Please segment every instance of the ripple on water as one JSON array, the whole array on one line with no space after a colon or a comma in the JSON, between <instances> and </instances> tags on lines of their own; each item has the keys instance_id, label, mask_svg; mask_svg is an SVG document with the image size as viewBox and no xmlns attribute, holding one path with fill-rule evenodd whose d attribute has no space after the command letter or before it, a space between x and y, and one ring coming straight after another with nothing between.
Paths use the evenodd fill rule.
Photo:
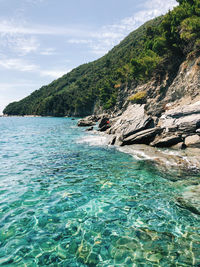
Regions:
<instances>
[{"instance_id":1,"label":"ripple on water","mask_svg":"<svg viewBox=\"0 0 200 267\"><path fill-rule=\"evenodd\" d=\"M184 190L184 183L170 181L165 178L166 174L159 172L151 163L137 160L112 148L104 146L103 137L93 136L76 127L76 122L65 118L0 118L0 142L2 148L0 152L1 175L0 182L0 266L67 266L71 267L94 266L198 266L200 262L200 220L198 216L178 207L175 202L175 196ZM1 119L5 120L1 127Z\"/></svg>"}]
</instances>

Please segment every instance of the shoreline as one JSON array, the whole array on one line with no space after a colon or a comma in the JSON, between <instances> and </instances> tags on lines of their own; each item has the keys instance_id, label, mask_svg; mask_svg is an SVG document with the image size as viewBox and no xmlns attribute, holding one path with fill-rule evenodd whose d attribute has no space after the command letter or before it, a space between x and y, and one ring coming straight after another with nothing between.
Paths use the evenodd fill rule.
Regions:
<instances>
[{"instance_id":1,"label":"shoreline","mask_svg":"<svg viewBox=\"0 0 200 267\"><path fill-rule=\"evenodd\" d=\"M87 143L92 146L99 145L107 147L114 148L119 151L130 155L136 159L150 162L157 167L157 168L170 173L170 171L173 172L179 170L179 172L188 174L188 170L192 176L194 174L200 175L200 162L199 158L200 152L200 148L172 149L174 148L158 148L143 144L137 144L122 146L116 145L111 145L110 142L113 136L108 134L104 132L100 132L97 130L93 130L95 131L89 132L83 140L79 141L81 143Z\"/></svg>"}]
</instances>

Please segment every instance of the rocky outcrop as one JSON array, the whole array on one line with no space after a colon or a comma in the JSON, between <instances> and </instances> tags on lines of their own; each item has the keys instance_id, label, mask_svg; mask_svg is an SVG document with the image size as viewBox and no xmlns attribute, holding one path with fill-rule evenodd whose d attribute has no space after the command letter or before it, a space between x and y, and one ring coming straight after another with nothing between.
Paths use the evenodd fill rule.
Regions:
<instances>
[{"instance_id":1,"label":"rocky outcrop","mask_svg":"<svg viewBox=\"0 0 200 267\"><path fill-rule=\"evenodd\" d=\"M111 134L112 136L109 143L113 145L114 144L122 146L134 144L146 144L157 147L165 147L184 148L188 146L194 147L199 146L200 142L200 101L189 105L184 105L180 107L171 108L170 110L166 110L159 119L148 115L145 110L145 105L135 104L130 104L125 111L119 116L110 118L107 116L103 116L99 123L100 131L106 131L107 134Z\"/></svg>"},{"instance_id":2,"label":"rocky outcrop","mask_svg":"<svg viewBox=\"0 0 200 267\"><path fill-rule=\"evenodd\" d=\"M199 130L200 126L200 101L193 104L180 106L166 111L161 117L158 123L158 125L164 129L163 134L155 139L151 144L152 146L163 147L170 147L179 143L183 142L186 147L191 146L195 147L199 146L200 142Z\"/></svg>"},{"instance_id":3,"label":"rocky outcrop","mask_svg":"<svg viewBox=\"0 0 200 267\"><path fill-rule=\"evenodd\" d=\"M107 115L102 115L101 119L99 121L99 131L103 132L110 128L111 126L110 121L110 117Z\"/></svg>"},{"instance_id":4,"label":"rocky outcrop","mask_svg":"<svg viewBox=\"0 0 200 267\"><path fill-rule=\"evenodd\" d=\"M135 90L140 90L147 91L148 95L147 102L145 108L148 114L160 117L162 114L169 106L174 107L182 106L186 104L190 104L196 102L200 99L200 62L199 51L198 53L191 55L179 66L178 72L172 70L172 73L166 72L162 72L166 74L159 75L146 84L143 85L139 88L135 88ZM168 62L169 66L172 63ZM158 69L158 73L160 72Z\"/></svg>"},{"instance_id":5,"label":"rocky outcrop","mask_svg":"<svg viewBox=\"0 0 200 267\"><path fill-rule=\"evenodd\" d=\"M142 131L148 128L152 128L154 126L154 122L152 117L147 115L144 108L145 105L135 104L130 104L127 108L122 114L123 115L116 117L118 118L111 119L111 129L109 130L109 134L113 134L120 135L124 138L125 138L136 133L140 131Z\"/></svg>"},{"instance_id":6,"label":"rocky outcrop","mask_svg":"<svg viewBox=\"0 0 200 267\"><path fill-rule=\"evenodd\" d=\"M196 133L197 129L199 129L200 127L200 101L190 105L185 105L181 107L177 107L173 109L166 111L161 117L159 123L162 127L166 128L166 132L178 132L182 134L189 134Z\"/></svg>"},{"instance_id":7,"label":"rocky outcrop","mask_svg":"<svg viewBox=\"0 0 200 267\"><path fill-rule=\"evenodd\" d=\"M196 53L193 57L191 56L177 68L177 72L171 73L166 71L160 76L155 74L149 82L143 85L135 83L123 87L123 94L119 95L117 101L121 104L117 104L113 111L108 114L104 114L95 119L99 121L99 131L104 132L110 136L109 141L109 145L128 146L138 144L146 144L155 147L178 149L200 147L200 57ZM129 96L141 91L145 91L147 95L145 104L134 104L129 101ZM93 122L93 119L88 118L86 119Z\"/></svg>"}]
</instances>

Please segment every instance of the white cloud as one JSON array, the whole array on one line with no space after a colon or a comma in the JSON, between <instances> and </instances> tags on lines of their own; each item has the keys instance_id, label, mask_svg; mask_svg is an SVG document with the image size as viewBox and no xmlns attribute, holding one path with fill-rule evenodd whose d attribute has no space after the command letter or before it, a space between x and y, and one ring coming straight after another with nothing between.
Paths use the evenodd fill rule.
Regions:
<instances>
[{"instance_id":1,"label":"white cloud","mask_svg":"<svg viewBox=\"0 0 200 267\"><path fill-rule=\"evenodd\" d=\"M117 24L106 25L96 32L90 33L90 39L81 39L77 38L77 39L68 40L69 43L78 44L87 44L90 48L92 53L99 55L103 55L115 45L121 41L127 34L136 29L145 22L158 16L166 13L170 9L178 3L174 0L165 1L161 0L150 0L152 1L147 1L140 6L142 10L134 14L130 17L127 17L123 19Z\"/></svg>"},{"instance_id":2,"label":"white cloud","mask_svg":"<svg viewBox=\"0 0 200 267\"><path fill-rule=\"evenodd\" d=\"M57 54L54 48L45 48L47 49L43 49L40 53L41 55L50 56L48 55L53 55Z\"/></svg>"},{"instance_id":3,"label":"white cloud","mask_svg":"<svg viewBox=\"0 0 200 267\"><path fill-rule=\"evenodd\" d=\"M0 23L0 34L16 34L35 35L58 35L75 36L86 36L90 35L90 32L84 30L77 27L65 26L67 27L57 27L45 25L28 25L28 23L24 22L25 21L19 23L19 22L12 20L1 20Z\"/></svg>"},{"instance_id":4,"label":"white cloud","mask_svg":"<svg viewBox=\"0 0 200 267\"><path fill-rule=\"evenodd\" d=\"M55 79L60 77L70 71L69 69L64 70L52 69L43 69L37 65L33 64L30 63L22 59L18 58L14 58L10 59L1 59L0 62L0 67L4 68L4 69L17 71L24 72L30 72L39 74L41 76L47 76Z\"/></svg>"},{"instance_id":5,"label":"white cloud","mask_svg":"<svg viewBox=\"0 0 200 267\"><path fill-rule=\"evenodd\" d=\"M88 39L70 39L66 42L73 44L91 44L92 42L92 40Z\"/></svg>"},{"instance_id":6,"label":"white cloud","mask_svg":"<svg viewBox=\"0 0 200 267\"><path fill-rule=\"evenodd\" d=\"M27 3L36 4L38 4L44 2L46 0L26 0Z\"/></svg>"},{"instance_id":7,"label":"white cloud","mask_svg":"<svg viewBox=\"0 0 200 267\"><path fill-rule=\"evenodd\" d=\"M25 72L29 72L37 70L38 66L34 64L28 63L25 61L21 59L15 58L13 58L8 59L1 59L0 62L0 66L6 69L11 70L15 70Z\"/></svg>"},{"instance_id":8,"label":"white cloud","mask_svg":"<svg viewBox=\"0 0 200 267\"><path fill-rule=\"evenodd\" d=\"M93 30L88 30L74 26L57 27L45 25L30 25L24 20L19 22L14 20L0 20L0 37L6 39L8 43L13 46L13 49L18 50L22 55L38 51L40 44L36 36L39 38L40 35L55 35L69 38L68 43L75 44L87 44L93 53L100 55L108 51L121 40L130 32L134 30L148 20L165 13L178 3L174 0L165 1L161 0L151 0L140 4L141 11L138 12L129 17L125 18L116 24L107 25L94 32ZM48 50L44 51L41 51L40 54L45 55L52 55L53 51ZM39 3L45 0L25 0L30 3Z\"/></svg>"},{"instance_id":9,"label":"white cloud","mask_svg":"<svg viewBox=\"0 0 200 267\"><path fill-rule=\"evenodd\" d=\"M150 0L152 1L147 1L145 4L145 8L151 9L158 10L158 12L160 12L164 14L165 13L170 9L175 6L179 4L174 0L162 1L164 0Z\"/></svg>"},{"instance_id":10,"label":"white cloud","mask_svg":"<svg viewBox=\"0 0 200 267\"><path fill-rule=\"evenodd\" d=\"M31 37L16 36L9 36L8 35L7 40L8 45L13 52L13 50L15 51L21 55L26 55L30 53L36 52L39 49L40 45L39 41L34 37L33 36Z\"/></svg>"}]
</instances>

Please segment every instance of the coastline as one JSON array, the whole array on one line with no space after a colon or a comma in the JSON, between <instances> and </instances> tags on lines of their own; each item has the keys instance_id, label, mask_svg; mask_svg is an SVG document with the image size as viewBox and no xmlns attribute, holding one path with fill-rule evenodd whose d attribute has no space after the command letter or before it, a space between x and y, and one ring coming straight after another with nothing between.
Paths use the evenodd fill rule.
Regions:
<instances>
[{"instance_id":1,"label":"coastline","mask_svg":"<svg viewBox=\"0 0 200 267\"><path fill-rule=\"evenodd\" d=\"M132 156L138 160L142 160L151 162L160 169L164 170L168 172L173 171L178 169L184 173L188 173L188 170L191 174L200 174L200 162L199 158L200 152L200 148L188 148L181 150L182 149L164 148L158 148L143 144L137 144L122 146L116 144L111 146L110 141L113 137L113 136L106 133L95 130L92 133L90 132L91 135L86 136L84 139L79 142L88 143L91 145L97 145L113 147L114 148L121 152L126 153Z\"/></svg>"},{"instance_id":2,"label":"coastline","mask_svg":"<svg viewBox=\"0 0 200 267\"><path fill-rule=\"evenodd\" d=\"M2 114L4 115L0 115L0 117L7 117L5 118L12 117L31 117L29 118L36 117L41 117L43 116L35 115L19 115L21 116L17 115L10 115L4 114L6 115Z\"/></svg>"}]
</instances>

